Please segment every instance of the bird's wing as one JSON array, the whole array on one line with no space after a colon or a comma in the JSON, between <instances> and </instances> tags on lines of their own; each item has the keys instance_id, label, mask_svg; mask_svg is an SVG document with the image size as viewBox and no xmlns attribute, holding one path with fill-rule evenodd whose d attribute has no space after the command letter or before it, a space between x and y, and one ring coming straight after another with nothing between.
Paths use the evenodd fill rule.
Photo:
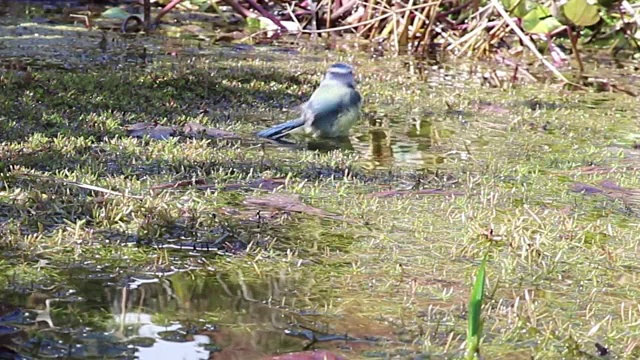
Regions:
<instances>
[{"instance_id":1,"label":"bird's wing","mask_svg":"<svg viewBox=\"0 0 640 360\"><path fill-rule=\"evenodd\" d=\"M326 84L320 86L312 95L308 102L304 106L303 115L308 125L322 128L331 126L333 122L340 114L351 106L355 106L359 107L361 102L361 95L352 87L341 84Z\"/></svg>"}]
</instances>

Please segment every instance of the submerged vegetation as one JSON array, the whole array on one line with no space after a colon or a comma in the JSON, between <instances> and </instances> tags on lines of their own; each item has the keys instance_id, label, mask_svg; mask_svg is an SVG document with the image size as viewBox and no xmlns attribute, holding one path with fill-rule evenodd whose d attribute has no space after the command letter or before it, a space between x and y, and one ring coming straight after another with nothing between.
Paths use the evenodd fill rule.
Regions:
<instances>
[{"instance_id":1,"label":"submerged vegetation","mask_svg":"<svg viewBox=\"0 0 640 360\"><path fill-rule=\"evenodd\" d=\"M0 319L2 356L117 358L171 356L175 358L274 358L285 353L326 358L461 358L478 354L487 359L640 357L638 296L640 160L637 100L627 94L569 89L559 84L505 81L511 65L479 61L471 63L454 59L437 66L409 56L379 57L338 44L332 51L319 50L316 42L292 46L239 45L205 46L199 40L105 34L75 26L35 22L2 26L0 45L0 247ZM316 86L327 65L339 61L354 63L365 110L348 143L296 143L286 147L256 138L255 132L290 117ZM636 91L630 62L603 75Z\"/></svg>"}]
</instances>

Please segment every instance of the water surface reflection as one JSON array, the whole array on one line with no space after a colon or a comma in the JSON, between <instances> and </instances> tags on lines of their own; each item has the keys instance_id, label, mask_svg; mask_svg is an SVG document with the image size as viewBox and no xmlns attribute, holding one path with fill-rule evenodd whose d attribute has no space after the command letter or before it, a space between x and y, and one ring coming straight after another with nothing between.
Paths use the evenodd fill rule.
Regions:
<instances>
[{"instance_id":1,"label":"water surface reflection","mask_svg":"<svg viewBox=\"0 0 640 360\"><path fill-rule=\"evenodd\" d=\"M4 330L5 350L31 357L85 357L159 359L252 359L271 354L302 350L307 339L285 335L287 330L294 329L304 321L298 309L307 307L309 298L299 296L308 288L298 279L282 275L268 276L262 279L250 278L241 273L224 275L203 271L187 271L164 277L143 275L120 278L106 276L99 280L89 277L87 273L75 271L69 274L65 290L23 289L19 292L6 293L2 300L7 304L0 316L0 325Z\"/></svg>"}]
</instances>

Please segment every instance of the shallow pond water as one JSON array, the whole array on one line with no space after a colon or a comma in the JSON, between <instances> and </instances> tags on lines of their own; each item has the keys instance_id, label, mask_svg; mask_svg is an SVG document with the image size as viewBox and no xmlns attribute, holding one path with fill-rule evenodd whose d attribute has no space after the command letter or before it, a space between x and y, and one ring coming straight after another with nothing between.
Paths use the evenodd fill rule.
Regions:
<instances>
[{"instance_id":1,"label":"shallow pond water","mask_svg":"<svg viewBox=\"0 0 640 360\"><path fill-rule=\"evenodd\" d=\"M286 331L299 331L300 322L296 318L301 316L286 308L287 299L296 289L296 282L286 277L269 277L259 283L227 278L207 272L189 271L160 276L156 274L119 276L79 268L63 272L66 279L50 289L40 288L5 289L3 297L5 303L1 320L8 341L5 356L11 358L9 349L26 356L40 357L103 358L165 358L198 359L209 358L215 353L224 358L254 358L273 353L297 350L304 346L305 338L285 335ZM39 329L36 339L25 335L35 329Z\"/></svg>"}]
</instances>

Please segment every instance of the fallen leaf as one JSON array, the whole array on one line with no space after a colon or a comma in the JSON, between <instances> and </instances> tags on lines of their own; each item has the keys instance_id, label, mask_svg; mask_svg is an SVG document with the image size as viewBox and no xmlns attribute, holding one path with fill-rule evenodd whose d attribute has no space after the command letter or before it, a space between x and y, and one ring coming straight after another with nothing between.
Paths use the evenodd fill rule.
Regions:
<instances>
[{"instance_id":1,"label":"fallen leaf","mask_svg":"<svg viewBox=\"0 0 640 360\"><path fill-rule=\"evenodd\" d=\"M136 137L141 137L148 136L151 138L158 140L165 140L169 138L174 134L175 130L171 127L159 125L156 125L152 123L138 123L134 124L125 126L125 130L126 130L129 136Z\"/></svg>"},{"instance_id":2,"label":"fallen leaf","mask_svg":"<svg viewBox=\"0 0 640 360\"><path fill-rule=\"evenodd\" d=\"M600 194L612 199L620 200L627 206L640 206L640 189L624 188L609 180L604 180L599 183L599 186L582 183L578 182L571 184L571 191L589 195Z\"/></svg>"},{"instance_id":3,"label":"fallen leaf","mask_svg":"<svg viewBox=\"0 0 640 360\"><path fill-rule=\"evenodd\" d=\"M128 18L132 14L125 10L117 7L113 7L101 13L101 17L107 19L114 19L123 20Z\"/></svg>"},{"instance_id":4,"label":"fallen leaf","mask_svg":"<svg viewBox=\"0 0 640 360\"><path fill-rule=\"evenodd\" d=\"M303 203L300 198L294 195L282 194L270 194L260 197L251 197L244 200L245 204L263 208L276 209L281 211L285 211L301 213L318 216L336 218L340 218L339 216L325 211L321 209L310 206Z\"/></svg>"},{"instance_id":5,"label":"fallen leaf","mask_svg":"<svg viewBox=\"0 0 640 360\"><path fill-rule=\"evenodd\" d=\"M194 137L195 136L201 135L206 129L206 127L198 123L190 122L186 124L185 124L183 128L183 131L185 135Z\"/></svg>"},{"instance_id":6,"label":"fallen leaf","mask_svg":"<svg viewBox=\"0 0 640 360\"><path fill-rule=\"evenodd\" d=\"M165 140L169 138L173 135L174 131L173 127L169 127L159 125L154 128L150 130L149 129L148 136L150 137L157 140Z\"/></svg>"},{"instance_id":7,"label":"fallen leaf","mask_svg":"<svg viewBox=\"0 0 640 360\"><path fill-rule=\"evenodd\" d=\"M618 185L612 181L608 180L604 180L600 182L600 186L606 189L611 190L622 191L626 191L631 190L622 187Z\"/></svg>"},{"instance_id":8,"label":"fallen leaf","mask_svg":"<svg viewBox=\"0 0 640 360\"><path fill-rule=\"evenodd\" d=\"M125 130L129 132L133 132L138 131L145 130L151 127L155 126L155 124L154 123L144 122L140 122L142 123L137 123L124 126Z\"/></svg>"},{"instance_id":9,"label":"fallen leaf","mask_svg":"<svg viewBox=\"0 0 640 360\"><path fill-rule=\"evenodd\" d=\"M604 192L604 190L599 188L599 187L583 183L576 182L578 183L573 183L571 186L571 191L589 194L593 194L600 193Z\"/></svg>"},{"instance_id":10,"label":"fallen leaf","mask_svg":"<svg viewBox=\"0 0 640 360\"><path fill-rule=\"evenodd\" d=\"M213 128L207 128L205 132L207 136L215 138L234 139L240 138L238 135L232 132L225 131Z\"/></svg>"}]
</instances>

